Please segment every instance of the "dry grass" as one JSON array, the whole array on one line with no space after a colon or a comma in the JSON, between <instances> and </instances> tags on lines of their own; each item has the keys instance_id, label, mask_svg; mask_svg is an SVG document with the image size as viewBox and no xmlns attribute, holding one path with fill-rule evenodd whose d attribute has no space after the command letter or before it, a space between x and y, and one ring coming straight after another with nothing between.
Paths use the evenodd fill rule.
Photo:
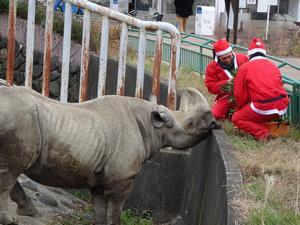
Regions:
<instances>
[{"instance_id":1,"label":"dry grass","mask_svg":"<svg viewBox=\"0 0 300 225\"><path fill-rule=\"evenodd\" d=\"M110 21L111 24L113 24L109 29L109 50L108 48L109 53L109 57L114 58L118 57L119 47L119 43L121 31L121 24L116 22L117 21ZM90 49L98 54L100 53L100 46L101 36L102 22L100 19L96 19L91 22L91 24Z\"/></svg>"}]
</instances>

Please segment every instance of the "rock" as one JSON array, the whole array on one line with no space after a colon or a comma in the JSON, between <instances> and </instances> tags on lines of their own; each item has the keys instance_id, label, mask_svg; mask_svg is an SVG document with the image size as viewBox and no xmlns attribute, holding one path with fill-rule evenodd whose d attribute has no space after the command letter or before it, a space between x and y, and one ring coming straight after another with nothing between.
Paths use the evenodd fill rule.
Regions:
<instances>
[{"instance_id":1,"label":"rock","mask_svg":"<svg viewBox=\"0 0 300 225\"><path fill-rule=\"evenodd\" d=\"M32 203L38 211L38 215L33 217L25 216L16 216L16 220L18 225L46 225L53 224L53 222L58 220L73 212L74 209L80 207L85 206L87 203L77 198L73 195L67 192L62 189L44 186L37 183L33 181L24 175L21 175L18 180L23 187L25 192L28 197L32 199ZM9 205L9 212L14 213L17 207L15 203L11 201Z\"/></svg>"},{"instance_id":2,"label":"rock","mask_svg":"<svg viewBox=\"0 0 300 225\"><path fill-rule=\"evenodd\" d=\"M51 61L51 71L58 70L62 70L60 69L61 65L59 61L58 57L53 57Z\"/></svg>"},{"instance_id":3,"label":"rock","mask_svg":"<svg viewBox=\"0 0 300 225\"><path fill-rule=\"evenodd\" d=\"M48 195L44 194L42 195L41 195L38 197L39 201L40 201L45 204L52 207L57 207L58 205L58 203L55 199Z\"/></svg>"},{"instance_id":4,"label":"rock","mask_svg":"<svg viewBox=\"0 0 300 225\"><path fill-rule=\"evenodd\" d=\"M22 54L20 54L16 57L15 61L15 65L14 66L15 70L19 69L20 66L24 64L25 64L26 59L25 58Z\"/></svg>"},{"instance_id":5,"label":"rock","mask_svg":"<svg viewBox=\"0 0 300 225\"><path fill-rule=\"evenodd\" d=\"M21 72L25 72L26 67L25 69L26 65L25 63L23 64L17 69Z\"/></svg>"},{"instance_id":6,"label":"rock","mask_svg":"<svg viewBox=\"0 0 300 225\"><path fill-rule=\"evenodd\" d=\"M76 65L70 65L70 66L69 70L70 74L75 74L80 70L80 66Z\"/></svg>"},{"instance_id":7,"label":"rock","mask_svg":"<svg viewBox=\"0 0 300 225\"><path fill-rule=\"evenodd\" d=\"M68 201L63 199L59 201L59 202L70 209L75 209L75 206L72 201Z\"/></svg>"},{"instance_id":8,"label":"rock","mask_svg":"<svg viewBox=\"0 0 300 225\"><path fill-rule=\"evenodd\" d=\"M56 98L60 96L60 84L58 80L55 81L51 82L50 83L50 92L51 96L55 97Z\"/></svg>"},{"instance_id":9,"label":"rock","mask_svg":"<svg viewBox=\"0 0 300 225\"><path fill-rule=\"evenodd\" d=\"M35 218L31 217L24 216L20 216L17 221L18 225L47 225L47 224Z\"/></svg>"},{"instance_id":10,"label":"rock","mask_svg":"<svg viewBox=\"0 0 300 225\"><path fill-rule=\"evenodd\" d=\"M5 68L4 64L0 64L0 78L5 79Z\"/></svg>"},{"instance_id":11,"label":"rock","mask_svg":"<svg viewBox=\"0 0 300 225\"><path fill-rule=\"evenodd\" d=\"M0 50L0 63L2 63L6 62L7 58L7 49L5 48L1 49Z\"/></svg>"},{"instance_id":12,"label":"rock","mask_svg":"<svg viewBox=\"0 0 300 225\"><path fill-rule=\"evenodd\" d=\"M40 93L41 93L42 87L42 77L37 78L39 79L33 80L32 84L32 88L36 91Z\"/></svg>"},{"instance_id":13,"label":"rock","mask_svg":"<svg viewBox=\"0 0 300 225\"><path fill-rule=\"evenodd\" d=\"M25 79L24 72L16 71L14 73L14 83L18 85L20 85L24 84Z\"/></svg>"},{"instance_id":14,"label":"rock","mask_svg":"<svg viewBox=\"0 0 300 225\"><path fill-rule=\"evenodd\" d=\"M44 55L41 53L37 53L37 62L39 65L43 65Z\"/></svg>"},{"instance_id":15,"label":"rock","mask_svg":"<svg viewBox=\"0 0 300 225\"><path fill-rule=\"evenodd\" d=\"M34 51L33 63L34 65L38 64L43 65L43 54L40 52ZM42 64L39 63L40 61L41 63Z\"/></svg>"},{"instance_id":16,"label":"rock","mask_svg":"<svg viewBox=\"0 0 300 225\"><path fill-rule=\"evenodd\" d=\"M36 191L37 193L38 189L38 184L28 179L28 180L21 182L22 186L27 188L33 191Z\"/></svg>"},{"instance_id":17,"label":"rock","mask_svg":"<svg viewBox=\"0 0 300 225\"><path fill-rule=\"evenodd\" d=\"M6 48L7 46L7 38L5 37L1 37L0 42L0 49Z\"/></svg>"},{"instance_id":18,"label":"rock","mask_svg":"<svg viewBox=\"0 0 300 225\"><path fill-rule=\"evenodd\" d=\"M80 82L79 78L80 74L79 76L79 70L77 73L71 76L69 82L68 99L69 102L78 102L79 100L79 92Z\"/></svg>"},{"instance_id":19,"label":"rock","mask_svg":"<svg viewBox=\"0 0 300 225\"><path fill-rule=\"evenodd\" d=\"M52 71L50 77L50 81L54 81L60 78L61 76L61 74L56 70L54 71Z\"/></svg>"},{"instance_id":20,"label":"rock","mask_svg":"<svg viewBox=\"0 0 300 225\"><path fill-rule=\"evenodd\" d=\"M48 189L55 193L60 195L64 193L62 189L50 187L48 187Z\"/></svg>"},{"instance_id":21,"label":"rock","mask_svg":"<svg viewBox=\"0 0 300 225\"><path fill-rule=\"evenodd\" d=\"M34 65L33 68L33 80L37 79L37 78L41 77L41 76L43 72L43 66L38 64L39 65Z\"/></svg>"}]
</instances>

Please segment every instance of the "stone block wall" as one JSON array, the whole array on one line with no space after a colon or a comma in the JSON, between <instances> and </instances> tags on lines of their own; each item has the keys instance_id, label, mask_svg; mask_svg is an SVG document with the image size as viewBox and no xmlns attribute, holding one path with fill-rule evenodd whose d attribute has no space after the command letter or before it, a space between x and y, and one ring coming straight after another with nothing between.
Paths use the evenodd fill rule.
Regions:
<instances>
[{"instance_id":1,"label":"stone block wall","mask_svg":"<svg viewBox=\"0 0 300 225\"><path fill-rule=\"evenodd\" d=\"M17 85L24 85L25 81L25 69L26 53L26 49L23 45L16 42L15 45L16 46L15 50L14 83ZM61 75L61 63L57 57L53 57L51 65L50 84L50 97L54 99L59 100L60 93ZM41 93L42 89L42 85L43 77L42 79L43 69L43 53L37 52L39 51L34 51L33 66L33 77L32 88L37 91ZM70 64L69 94L68 98L69 102L78 102L79 92L79 88L80 68L78 65L74 65ZM7 47L7 38L0 37L0 78L6 79Z\"/></svg>"}]
</instances>

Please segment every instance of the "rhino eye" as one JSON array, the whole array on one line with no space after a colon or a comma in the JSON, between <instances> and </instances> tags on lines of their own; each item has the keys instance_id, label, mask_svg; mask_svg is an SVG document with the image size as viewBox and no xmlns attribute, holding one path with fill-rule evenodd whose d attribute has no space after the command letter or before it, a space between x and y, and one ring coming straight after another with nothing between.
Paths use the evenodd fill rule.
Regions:
<instances>
[{"instance_id":1,"label":"rhino eye","mask_svg":"<svg viewBox=\"0 0 300 225\"><path fill-rule=\"evenodd\" d=\"M188 128L191 128L193 125L193 120L192 119L188 119L188 123L187 124Z\"/></svg>"}]
</instances>

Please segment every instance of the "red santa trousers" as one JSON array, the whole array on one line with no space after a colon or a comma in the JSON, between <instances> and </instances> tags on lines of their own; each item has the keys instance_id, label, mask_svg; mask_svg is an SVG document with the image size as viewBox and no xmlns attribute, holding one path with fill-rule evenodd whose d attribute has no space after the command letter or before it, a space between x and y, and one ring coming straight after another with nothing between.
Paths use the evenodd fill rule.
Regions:
<instances>
[{"instance_id":1,"label":"red santa trousers","mask_svg":"<svg viewBox=\"0 0 300 225\"><path fill-rule=\"evenodd\" d=\"M279 115L275 114L269 115L262 115L255 112L250 108L250 103L234 113L231 120L240 130L242 130L251 135L257 140L264 140L269 135L269 131L267 127L263 123L271 120L279 118Z\"/></svg>"},{"instance_id":2,"label":"red santa trousers","mask_svg":"<svg viewBox=\"0 0 300 225\"><path fill-rule=\"evenodd\" d=\"M212 107L212 115L218 120L224 120L229 118L229 110L233 108L233 104L229 102L228 97L229 96L225 96L215 101Z\"/></svg>"}]
</instances>

